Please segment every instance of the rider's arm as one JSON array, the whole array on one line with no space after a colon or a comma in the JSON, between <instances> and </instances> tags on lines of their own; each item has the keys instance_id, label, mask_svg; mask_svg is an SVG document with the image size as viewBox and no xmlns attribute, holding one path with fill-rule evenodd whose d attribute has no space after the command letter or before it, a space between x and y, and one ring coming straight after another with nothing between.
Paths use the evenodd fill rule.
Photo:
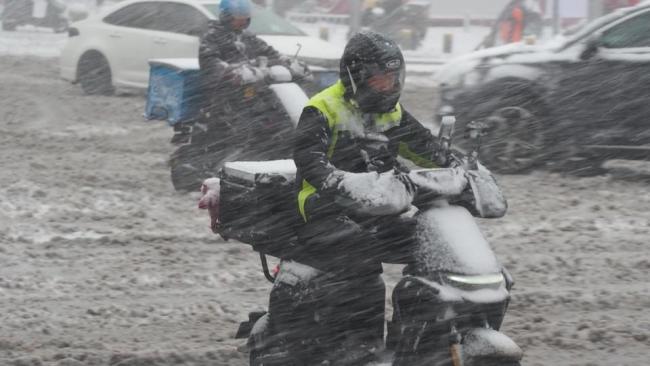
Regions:
<instances>
[{"instance_id":1,"label":"rider's arm","mask_svg":"<svg viewBox=\"0 0 650 366\"><path fill-rule=\"evenodd\" d=\"M220 32L215 26L210 26L209 30L204 35L201 39L199 50L199 64L202 74L213 83L220 81L228 65L223 59L220 45L224 42L223 38L223 32Z\"/></svg>"},{"instance_id":2,"label":"rider's arm","mask_svg":"<svg viewBox=\"0 0 650 366\"><path fill-rule=\"evenodd\" d=\"M327 183L336 169L332 166L327 155L330 138L332 133L329 127L327 119L319 110L313 107L306 107L302 113L294 135L294 140L293 144L294 148L293 155L297 170L301 177L319 190L330 188Z\"/></svg>"},{"instance_id":3,"label":"rider's arm","mask_svg":"<svg viewBox=\"0 0 650 366\"><path fill-rule=\"evenodd\" d=\"M271 61L275 61L280 60L281 56L277 50L258 37L251 34L249 40L250 48L252 46L253 54L257 56L263 56L267 57Z\"/></svg>"},{"instance_id":4,"label":"rider's arm","mask_svg":"<svg viewBox=\"0 0 650 366\"><path fill-rule=\"evenodd\" d=\"M436 140L429 130L425 127L403 108L402 111L402 120L399 126L390 131L390 137L397 139L399 156L408 160L420 167L425 168L430 168L437 167L433 159L437 149L437 145Z\"/></svg>"}]
</instances>

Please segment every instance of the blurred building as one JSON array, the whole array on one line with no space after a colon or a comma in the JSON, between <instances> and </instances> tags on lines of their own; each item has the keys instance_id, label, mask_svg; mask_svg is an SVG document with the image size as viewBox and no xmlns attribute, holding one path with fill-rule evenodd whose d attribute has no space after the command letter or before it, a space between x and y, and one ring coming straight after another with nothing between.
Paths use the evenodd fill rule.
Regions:
<instances>
[{"instance_id":1,"label":"blurred building","mask_svg":"<svg viewBox=\"0 0 650 366\"><path fill-rule=\"evenodd\" d=\"M453 19L468 17L471 19L496 19L502 10L511 0L491 0L487 1L483 0L456 0L452 1L446 0L431 0L431 17L443 19L446 18L455 18Z\"/></svg>"}]
</instances>

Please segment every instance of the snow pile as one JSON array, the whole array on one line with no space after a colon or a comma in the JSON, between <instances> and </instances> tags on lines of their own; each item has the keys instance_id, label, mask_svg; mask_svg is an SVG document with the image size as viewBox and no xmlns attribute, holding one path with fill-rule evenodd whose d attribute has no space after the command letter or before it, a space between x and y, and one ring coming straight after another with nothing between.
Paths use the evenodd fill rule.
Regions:
<instances>
[{"instance_id":1,"label":"snow pile","mask_svg":"<svg viewBox=\"0 0 650 366\"><path fill-rule=\"evenodd\" d=\"M56 34L48 29L38 28L31 26L24 26L19 28L14 32L0 32L0 55L22 56L57 57L59 56L67 40L67 34Z\"/></svg>"},{"instance_id":2,"label":"snow pile","mask_svg":"<svg viewBox=\"0 0 650 366\"><path fill-rule=\"evenodd\" d=\"M340 198L340 202L347 206L352 206L358 213L368 215L379 216L400 214L409 210L413 198L413 194L407 190L405 185L399 180L393 172L389 172L380 174L376 172L362 173L353 173L345 172L338 186L339 191L345 192L345 198ZM353 202L344 202L349 199Z\"/></svg>"}]
</instances>

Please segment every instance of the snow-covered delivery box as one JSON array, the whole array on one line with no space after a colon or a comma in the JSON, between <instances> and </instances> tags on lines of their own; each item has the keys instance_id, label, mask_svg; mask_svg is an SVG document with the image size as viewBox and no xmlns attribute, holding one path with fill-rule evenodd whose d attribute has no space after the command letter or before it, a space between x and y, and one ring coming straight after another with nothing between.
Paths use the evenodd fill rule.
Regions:
<instances>
[{"instance_id":1,"label":"snow-covered delivery box","mask_svg":"<svg viewBox=\"0 0 650 366\"><path fill-rule=\"evenodd\" d=\"M170 125L190 121L198 115L199 111L201 98L199 84L200 80L198 58L177 58L175 59L153 59L149 61L150 67L150 75L145 113L147 119L167 120Z\"/></svg>"},{"instance_id":2,"label":"snow-covered delivery box","mask_svg":"<svg viewBox=\"0 0 650 366\"><path fill-rule=\"evenodd\" d=\"M296 169L293 160L255 161L226 162L220 173L220 226L219 233L225 238L231 238L252 245L260 252L274 256L280 257L290 252L293 246L294 229L300 219L296 205L294 184Z\"/></svg>"}]
</instances>

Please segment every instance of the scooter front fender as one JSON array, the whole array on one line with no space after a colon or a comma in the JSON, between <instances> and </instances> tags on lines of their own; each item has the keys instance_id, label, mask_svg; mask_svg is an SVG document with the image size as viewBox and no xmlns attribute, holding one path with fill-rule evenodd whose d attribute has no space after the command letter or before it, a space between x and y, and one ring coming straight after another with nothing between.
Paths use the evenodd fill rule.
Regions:
<instances>
[{"instance_id":1,"label":"scooter front fender","mask_svg":"<svg viewBox=\"0 0 650 366\"><path fill-rule=\"evenodd\" d=\"M294 129L297 125L303 108L309 99L303 90L295 83L277 83L269 86L269 89L274 93L281 103L284 109L290 118Z\"/></svg>"},{"instance_id":2,"label":"scooter front fender","mask_svg":"<svg viewBox=\"0 0 650 366\"><path fill-rule=\"evenodd\" d=\"M419 214L417 218L416 236L417 246L415 253L417 267L427 274L432 274L438 272L472 275L492 274L501 272L501 268L492 249L482 233L476 221L467 209L459 206L449 205L441 201L439 205Z\"/></svg>"},{"instance_id":3,"label":"scooter front fender","mask_svg":"<svg viewBox=\"0 0 650 366\"><path fill-rule=\"evenodd\" d=\"M463 360L463 365L468 366L479 366L484 363L486 359L497 360L502 362L511 361L517 362L521 360L523 356L523 352L519 346L510 338L501 332L487 328L476 328L469 331L464 337L462 350Z\"/></svg>"}]
</instances>

